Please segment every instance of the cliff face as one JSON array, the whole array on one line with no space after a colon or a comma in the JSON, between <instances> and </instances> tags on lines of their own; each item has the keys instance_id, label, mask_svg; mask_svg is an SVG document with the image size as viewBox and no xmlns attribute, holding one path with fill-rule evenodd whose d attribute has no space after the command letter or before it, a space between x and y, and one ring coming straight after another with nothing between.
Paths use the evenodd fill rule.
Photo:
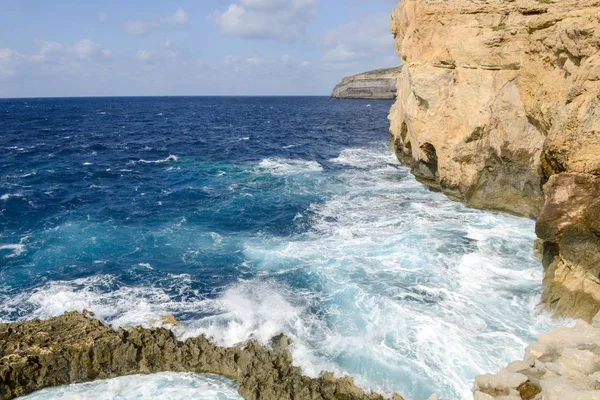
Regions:
<instances>
[{"instance_id":1,"label":"cliff face","mask_svg":"<svg viewBox=\"0 0 600 400\"><path fill-rule=\"evenodd\" d=\"M401 71L401 67L396 68L382 69L368 72L344 78L333 90L331 97L336 98L359 99L395 99L397 91L396 87L396 83Z\"/></svg>"},{"instance_id":2,"label":"cliff face","mask_svg":"<svg viewBox=\"0 0 600 400\"><path fill-rule=\"evenodd\" d=\"M87 315L76 313L67 313L61 316L45 321L36 320L20 323L0 324L0 399L11 399L46 387L83 382L135 374L146 374L166 371L206 373L217 374L237 380L239 393L246 399L280 400L291 399L311 399L384 400L381 395L364 393L349 377L336 379L331 373L325 373L316 380L302 375L299 367L293 367L289 347L291 341L283 335L273 338L270 349L252 341L238 347L227 348L214 345L204 336L189 339L184 342L178 341L170 330L135 327L116 331ZM395 395L392 400L402 400L401 396Z\"/></svg>"},{"instance_id":3,"label":"cliff face","mask_svg":"<svg viewBox=\"0 0 600 400\"><path fill-rule=\"evenodd\" d=\"M403 0L392 13L391 28L404 67L398 82L397 101L390 113L392 144L400 160L411 169L418 180L469 206L505 212L538 219L537 232L543 243L545 273L543 302L559 313L590 320L600 308L600 176L600 0L568 0L558 1L536 0Z\"/></svg>"}]
</instances>

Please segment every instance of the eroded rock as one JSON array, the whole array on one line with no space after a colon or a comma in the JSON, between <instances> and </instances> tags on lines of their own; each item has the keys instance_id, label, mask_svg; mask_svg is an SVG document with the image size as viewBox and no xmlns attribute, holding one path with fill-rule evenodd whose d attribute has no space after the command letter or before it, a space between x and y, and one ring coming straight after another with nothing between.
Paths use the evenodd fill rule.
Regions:
<instances>
[{"instance_id":1,"label":"eroded rock","mask_svg":"<svg viewBox=\"0 0 600 400\"><path fill-rule=\"evenodd\" d=\"M526 350L524 360L510 363L507 367L494 374L481 375L476 378L475 391L475 399L505 399L513 397L517 400L589 400L600 399L598 380L600 376L600 329L583 321L578 321L575 326L558 328L546 334L542 334L537 342L533 342Z\"/></svg>"},{"instance_id":2,"label":"eroded rock","mask_svg":"<svg viewBox=\"0 0 600 400\"><path fill-rule=\"evenodd\" d=\"M184 342L178 340L171 331L163 328L146 329L141 327L114 330L91 316L73 312L44 321L37 320L0 325L0 399L11 399L46 387L104 379L136 374L147 374L168 371L216 374L237 380L239 393L246 399L256 400L305 399L383 400L383 396L363 392L349 377L338 378L326 373L315 379L302 375L300 368L293 366L289 348L291 340L283 334L273 338L270 349L255 341L248 342L238 347L224 347L216 346L203 336L188 339ZM396 394L393 400L402 400Z\"/></svg>"}]
</instances>

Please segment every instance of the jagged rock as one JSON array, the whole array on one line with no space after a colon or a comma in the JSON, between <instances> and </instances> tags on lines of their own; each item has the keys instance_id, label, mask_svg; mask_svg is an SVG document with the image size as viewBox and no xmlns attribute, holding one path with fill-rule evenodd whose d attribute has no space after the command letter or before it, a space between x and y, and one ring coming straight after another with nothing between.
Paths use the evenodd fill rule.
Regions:
<instances>
[{"instance_id":1,"label":"jagged rock","mask_svg":"<svg viewBox=\"0 0 600 400\"><path fill-rule=\"evenodd\" d=\"M397 66L396 68L382 69L372 71L344 78L334 89L331 96L333 98L358 99L392 99L396 98L396 82L402 68Z\"/></svg>"},{"instance_id":2,"label":"jagged rock","mask_svg":"<svg viewBox=\"0 0 600 400\"><path fill-rule=\"evenodd\" d=\"M501 211L547 221L555 212L556 200L543 194L563 192L559 188L567 178L552 179L554 175L575 174L588 176L579 190L571 185L573 193L588 190L600 172L600 0L539 1L535 0L403 0L394 11L391 20L391 28L403 67L398 83L397 100L390 113L392 144L400 161L409 167L419 181L471 207ZM546 266L543 301L549 306L557 309L558 314L583 318L588 321L600 310L600 287L596 240L592 235L596 230L575 222L567 230L544 221L543 250ZM596 212L591 195L576 201L578 207L585 206L588 214ZM566 216L579 212L563 201L561 212Z\"/></svg>"},{"instance_id":3,"label":"jagged rock","mask_svg":"<svg viewBox=\"0 0 600 400\"><path fill-rule=\"evenodd\" d=\"M538 341L531 344L526 350L524 360L513 362L496 374L489 374L476 377L475 392L475 399L507 399L511 396L518 400L589 400L600 399L599 381L600 375L600 329L582 321L578 321L574 327L562 327L541 335Z\"/></svg>"},{"instance_id":4,"label":"jagged rock","mask_svg":"<svg viewBox=\"0 0 600 400\"><path fill-rule=\"evenodd\" d=\"M133 374L147 374L167 371L180 372L211 373L237 380L239 393L246 399L260 400L308 399L384 400L379 394L368 394L354 384L350 377L336 378L330 373L315 379L302 375L300 368L293 366L289 347L291 340L283 334L273 338L270 349L253 340L238 347L221 347L213 344L203 336L188 339L184 342L178 340L171 331L163 328L146 329L141 327L114 330L88 315L72 312L45 321L35 320L27 322L0 324L0 400L11 399L46 387L104 379ZM397 394L394 400L402 400Z\"/></svg>"}]
</instances>

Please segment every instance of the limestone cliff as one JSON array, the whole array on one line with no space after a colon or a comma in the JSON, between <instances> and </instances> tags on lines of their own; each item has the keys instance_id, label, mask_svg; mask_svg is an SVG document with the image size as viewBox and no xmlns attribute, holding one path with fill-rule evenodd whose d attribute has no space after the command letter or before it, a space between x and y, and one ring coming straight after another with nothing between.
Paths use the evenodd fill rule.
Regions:
<instances>
[{"instance_id":1,"label":"limestone cliff","mask_svg":"<svg viewBox=\"0 0 600 400\"><path fill-rule=\"evenodd\" d=\"M184 342L178 340L171 331L163 328L147 329L136 327L114 330L89 315L71 312L45 321L36 320L20 323L0 324L0 399L5 400L21 396L46 387L83 382L135 374L146 374L167 371L217 374L237 380L239 393L246 399L263 400L308 399L384 400L382 396L375 394L367 394L355 385L350 377L336 379L330 372L316 379L303 376L299 368L293 366L289 349L290 341L284 334L273 338L270 349L253 340L238 347L222 347L214 345L204 336L189 339ZM393 400L403 400L400 396L394 395Z\"/></svg>"},{"instance_id":2,"label":"limestone cliff","mask_svg":"<svg viewBox=\"0 0 600 400\"><path fill-rule=\"evenodd\" d=\"M394 11L391 20L391 28L403 67L398 83L397 101L390 113L392 143L398 157L420 181L472 207L501 211L538 219L537 232L543 243L545 273L543 302L558 313L590 320L600 307L600 0L403 0Z\"/></svg>"},{"instance_id":3,"label":"limestone cliff","mask_svg":"<svg viewBox=\"0 0 600 400\"><path fill-rule=\"evenodd\" d=\"M344 78L333 90L331 97L336 98L359 99L394 99L396 96L396 81L401 72L401 67L395 68L381 69L368 72Z\"/></svg>"}]
</instances>

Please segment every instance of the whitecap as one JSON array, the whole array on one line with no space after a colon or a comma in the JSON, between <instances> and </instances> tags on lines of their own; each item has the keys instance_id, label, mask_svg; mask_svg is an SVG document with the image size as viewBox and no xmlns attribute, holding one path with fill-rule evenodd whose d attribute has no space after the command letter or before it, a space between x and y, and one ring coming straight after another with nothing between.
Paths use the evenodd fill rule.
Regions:
<instances>
[{"instance_id":1,"label":"whitecap","mask_svg":"<svg viewBox=\"0 0 600 400\"><path fill-rule=\"evenodd\" d=\"M387 152L376 149L352 148L342 150L338 157L330 159L329 162L365 169L372 169L376 167L387 167L391 164L397 164L395 157Z\"/></svg>"},{"instance_id":2,"label":"whitecap","mask_svg":"<svg viewBox=\"0 0 600 400\"><path fill-rule=\"evenodd\" d=\"M147 164L164 163L172 161L174 162L178 161L178 157L175 155L169 155L167 158L158 160L147 160L141 159L137 162L143 164Z\"/></svg>"},{"instance_id":3,"label":"whitecap","mask_svg":"<svg viewBox=\"0 0 600 400\"><path fill-rule=\"evenodd\" d=\"M5 177L7 178L24 178L37 175L37 173L35 170L31 172L21 175L11 175Z\"/></svg>"},{"instance_id":4,"label":"whitecap","mask_svg":"<svg viewBox=\"0 0 600 400\"><path fill-rule=\"evenodd\" d=\"M11 258L20 256L20 255L26 251L26 249L25 245L21 244L8 244L4 245L0 245L0 250L12 250L12 254L11 254L6 258Z\"/></svg>"},{"instance_id":5,"label":"whitecap","mask_svg":"<svg viewBox=\"0 0 600 400\"><path fill-rule=\"evenodd\" d=\"M20 198L24 196L21 194L13 194L7 193L9 194L5 194L1 196L0 195L0 200L6 201L10 198L12 197L15 198Z\"/></svg>"},{"instance_id":6,"label":"whitecap","mask_svg":"<svg viewBox=\"0 0 600 400\"><path fill-rule=\"evenodd\" d=\"M283 176L306 173L314 173L323 171L323 167L316 161L312 161L292 159L274 158L268 158L262 160L258 165L259 168L275 176Z\"/></svg>"}]
</instances>

